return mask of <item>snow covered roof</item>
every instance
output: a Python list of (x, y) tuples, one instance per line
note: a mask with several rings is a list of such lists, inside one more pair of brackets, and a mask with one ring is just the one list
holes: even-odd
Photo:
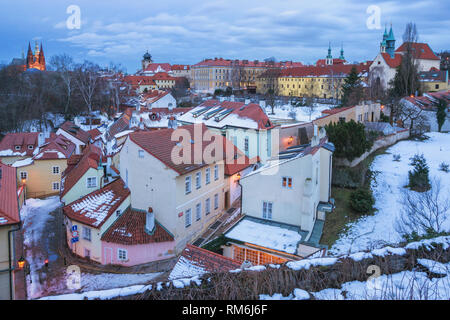
[(62, 125), (61, 125), (60, 129), (63, 130), (80, 141), (86, 144), (88, 144), (91, 137), (89, 133), (83, 130), (78, 126), (76, 126), (73, 122), (69, 121), (67, 121)]
[(271, 129), (275, 127), (262, 108), (258, 104), (238, 102), (212, 100), (208, 100), (179, 117), (178, 120), (185, 123), (204, 123), (207, 127), (223, 128), (228, 126), (259, 130), (260, 129)]
[(130, 190), (126, 188), (124, 183), (120, 178), (100, 189), (95, 191), (72, 203), (64, 207), (63, 210), (64, 214), (71, 219), (96, 228), (100, 228), (104, 223), (130, 195)]
[(250, 216), (246, 216), (228, 231), (225, 233), (225, 237), (231, 239), (260, 246), (263, 247), (284, 252), (291, 254), (296, 254), (298, 246), (303, 239), (300, 228), (298, 227), (267, 220), (258, 219)]
[(0, 226), (18, 223), (20, 222), (19, 209), (18, 205), (17, 182), (16, 169), (10, 166), (3, 164), (0, 160)]
[(217, 272), (226, 272), (240, 268), (240, 263), (237, 261), (210, 251), (189, 244), (188, 243), (169, 276), (169, 280), (199, 276), (206, 273)]
[(7, 133), (0, 143), (0, 157), (13, 156), (32, 156), (35, 149), (38, 145), (38, 140), (39, 132), (23, 132), (19, 133)]

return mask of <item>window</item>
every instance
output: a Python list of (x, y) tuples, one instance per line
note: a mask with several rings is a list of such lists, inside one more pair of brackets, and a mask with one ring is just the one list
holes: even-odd
[(27, 172), (20, 172), (20, 176), (21, 180), (25, 179), (26, 181), (28, 178)]
[(189, 176), (185, 178), (185, 194), (189, 194), (191, 191), (191, 176)]
[(59, 166), (55, 166), (52, 168), (53, 174), (59, 174), (60, 173), (60, 169)]
[(15, 150), (20, 150), (21, 148), (21, 147), (16, 145), (15, 148)]
[(52, 185), (52, 189), (55, 191), (60, 190), (60, 183), (58, 182), (53, 182)]
[(185, 226), (187, 229), (190, 225), (191, 227), (192, 220), (191, 213), (191, 209), (187, 209), (185, 213)]
[(122, 249), (118, 249), (118, 254), (117, 254), (119, 262), (120, 261), (124, 261), (128, 260), (127, 254), (127, 250)]
[(246, 154), (248, 154), (249, 150), (249, 139), (250, 138), (246, 137), (244, 143), (244, 149)]
[(207, 198), (205, 201), (205, 215), (211, 214), (210, 213), (210, 198)]
[(282, 180), (282, 186), (283, 188), (287, 188), (292, 189), (292, 178), (290, 177), (283, 177)]
[(218, 209), (219, 207), (219, 195), (217, 194), (215, 194), (214, 199), (214, 209)]
[(87, 188), (93, 188), (97, 187), (97, 177), (88, 177), (87, 180)]
[(316, 170), (316, 181), (315, 179), (316, 186), (318, 184), (319, 174), (319, 168), (317, 165)]
[(218, 165), (215, 165), (214, 170), (214, 179), (217, 180), (219, 179), (219, 170)]
[(90, 258), (90, 250), (89, 250), (85, 248), (84, 250), (84, 254), (85, 258), (91, 259)]
[(207, 184), (211, 183), (210, 182), (210, 168), (207, 168), (205, 174), (206, 185)]
[(345, 122), (346, 118), (344, 117), (339, 117), (339, 121), (341, 122)]
[(138, 157), (140, 158), (144, 158), (144, 151), (142, 150), (138, 150)]
[(121, 210), (117, 210), (116, 212), (116, 216), (119, 217), (121, 214)]
[(200, 189), (201, 187), (201, 172), (197, 172), (196, 175), (196, 189)]
[(89, 241), (91, 241), (91, 229), (83, 226), (82, 233), (83, 239)]
[(201, 203), (198, 203), (196, 206), (196, 221), (199, 221), (201, 218)]
[(28, 149), (31, 150), (35, 147), (32, 145), (28, 145)]
[(273, 206), (272, 202), (268, 202), (264, 201), (263, 204), (263, 218), (266, 219), (272, 219), (272, 206)]

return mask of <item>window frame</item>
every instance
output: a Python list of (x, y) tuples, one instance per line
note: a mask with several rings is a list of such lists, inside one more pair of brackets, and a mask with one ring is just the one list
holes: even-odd
[(217, 192), (214, 196), (214, 210), (217, 210), (219, 207), (219, 195)]
[[(86, 180), (86, 185), (88, 189), (96, 188), (98, 186), (97, 181), (97, 177), (87, 177)], [(95, 179), (95, 184), (93, 187), (92, 184), (89, 184), (89, 181), (93, 179)]]
[(82, 229), (82, 236), (83, 240), (85, 240), (91, 242), (92, 240), (92, 238), (91, 229), (85, 226), (83, 226)]
[[(60, 191), (60, 182), (56, 181), (57, 182), (52, 182), (52, 191)], [(57, 185), (57, 188), (55, 188), (55, 185)]]
[(185, 178), (185, 195), (190, 194), (192, 191), (192, 179), (190, 175), (186, 177)]
[(200, 202), (196, 204), (196, 221), (200, 221), (202, 216), (202, 203)]
[[(122, 248), (118, 248), (117, 251), (117, 260), (120, 261), (128, 261), (128, 252), (127, 250)], [(121, 257), (121, 252), (125, 254), (125, 257)]]
[(196, 173), (195, 176), (196, 188), (197, 190), (201, 188), (201, 181), (202, 175), (201, 171), (200, 171)]
[(185, 210), (185, 228), (187, 228), (191, 226), (192, 224), (192, 211), (190, 208)]
[[(58, 166), (53, 166), (52, 168), (52, 172), (54, 175), (59, 174), (60, 174), (60, 167)], [(57, 169), (57, 172), (55, 172), (55, 169)]]

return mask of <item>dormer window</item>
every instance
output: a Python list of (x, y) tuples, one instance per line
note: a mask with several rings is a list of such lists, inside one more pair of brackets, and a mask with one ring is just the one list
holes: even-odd
[(32, 145), (28, 145), (28, 149), (31, 150), (35, 147)]
[(21, 146), (16, 145), (15, 148), (15, 150), (20, 150), (21, 148)]

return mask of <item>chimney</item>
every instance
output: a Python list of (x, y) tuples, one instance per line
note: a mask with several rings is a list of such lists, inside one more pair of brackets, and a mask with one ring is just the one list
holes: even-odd
[(233, 102), (235, 101), (235, 96), (233, 95), (230, 96), (230, 101)]
[(41, 147), (45, 142), (45, 133), (41, 133), (43, 132), (39, 133), (38, 138), (38, 147)]
[(140, 130), (144, 130), (144, 124), (143, 119), (141, 116), (139, 124), (139, 128)]
[(152, 207), (149, 207), (149, 208), (146, 214), (146, 223), (145, 228), (147, 233), (151, 233), (154, 231), (155, 225), (155, 219)]
[(318, 136), (318, 126), (316, 125), (314, 125), (314, 136)]

